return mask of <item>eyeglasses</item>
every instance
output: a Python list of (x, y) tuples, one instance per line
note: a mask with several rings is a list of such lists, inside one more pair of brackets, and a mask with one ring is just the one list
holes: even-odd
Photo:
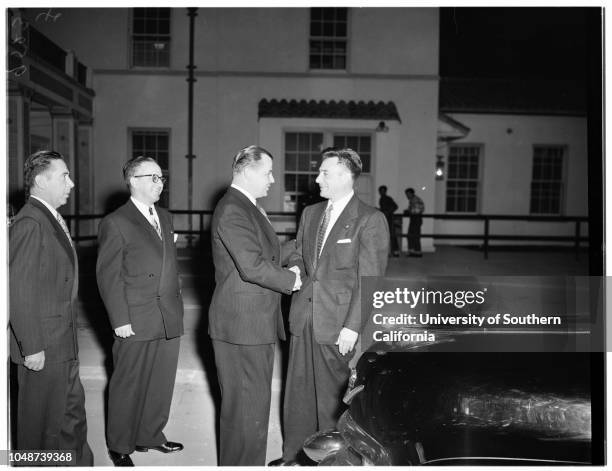
[(164, 184), (168, 181), (167, 177), (156, 175), (158, 174), (146, 174), (142, 175), (134, 175), (134, 178), (148, 177), (152, 177), (152, 182), (155, 183), (162, 182), (160, 183)]

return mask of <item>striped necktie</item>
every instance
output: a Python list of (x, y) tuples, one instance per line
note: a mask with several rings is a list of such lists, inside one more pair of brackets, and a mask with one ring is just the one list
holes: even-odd
[(56, 213), (56, 219), (62, 228), (72, 247), (73, 243), (71, 237), (70, 232), (64, 219), (61, 215), (60, 213)]
[(318, 229), (317, 235), (316, 256), (317, 261), (320, 256), (323, 246), (325, 236), (331, 217), (331, 213), (333, 206), (332, 204), (329, 204), (326, 209)]
[(151, 224), (154, 228), (156, 231), (160, 239), (162, 239), (161, 229), (153, 212), (153, 208), (149, 207), (150, 220)]

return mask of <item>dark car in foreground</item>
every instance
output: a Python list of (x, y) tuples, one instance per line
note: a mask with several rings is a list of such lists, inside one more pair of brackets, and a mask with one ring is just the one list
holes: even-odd
[[(466, 336), (411, 351), (377, 351), (376, 345), (362, 355), (351, 378), (345, 398), (348, 408), (337, 423), (337, 430), (315, 434), (305, 442), (304, 452), (320, 465), (510, 465), (591, 464), (591, 387), (589, 353), (534, 352), (503, 351), (473, 351), (474, 337)], [(521, 345), (525, 347), (534, 340), (533, 336), (503, 335), (493, 341), (498, 344)]]

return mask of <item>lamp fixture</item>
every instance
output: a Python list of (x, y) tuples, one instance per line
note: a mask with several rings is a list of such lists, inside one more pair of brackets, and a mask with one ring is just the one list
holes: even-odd
[(384, 121), (380, 121), (375, 129), (376, 132), (385, 132), (385, 133), (389, 131), (389, 129), (385, 122)]
[(444, 180), (444, 157), (441, 155), (437, 155), (436, 158), (436, 163), (435, 176), (436, 180)]

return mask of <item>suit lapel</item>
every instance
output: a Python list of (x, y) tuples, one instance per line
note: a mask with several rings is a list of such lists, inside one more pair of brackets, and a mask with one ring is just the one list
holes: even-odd
[(231, 187), (227, 190), (230, 191), (253, 216), (259, 223), (259, 227), (273, 247), (279, 247), (279, 242), (275, 231), (270, 222), (258, 209), (247, 196), (234, 188)]
[[(130, 199), (126, 204), (126, 212), (128, 210), (129, 218), (134, 221), (139, 225), (140, 225), (144, 232), (148, 234), (148, 238), (153, 241), (155, 245), (159, 250), (163, 252), (163, 246), (162, 241), (153, 227), (149, 221), (138, 209)], [(160, 219), (160, 225), (161, 223), (161, 217)], [(164, 234), (163, 230), (161, 234)]]
[(34, 198), (29, 198), (28, 202), (40, 210), (44, 216), (48, 219), (54, 230), (54, 234), (59, 243), (65, 250), (76, 272), (76, 254), (74, 249), (62, 227), (55, 217), (44, 204)]
[(358, 206), (359, 201), (356, 196), (353, 196), (336, 221), (329, 234), (325, 242), (321, 252), (321, 258), (328, 255), (329, 252), (334, 249), (341, 233), (350, 229), (350, 228), (354, 223), (357, 218)]

